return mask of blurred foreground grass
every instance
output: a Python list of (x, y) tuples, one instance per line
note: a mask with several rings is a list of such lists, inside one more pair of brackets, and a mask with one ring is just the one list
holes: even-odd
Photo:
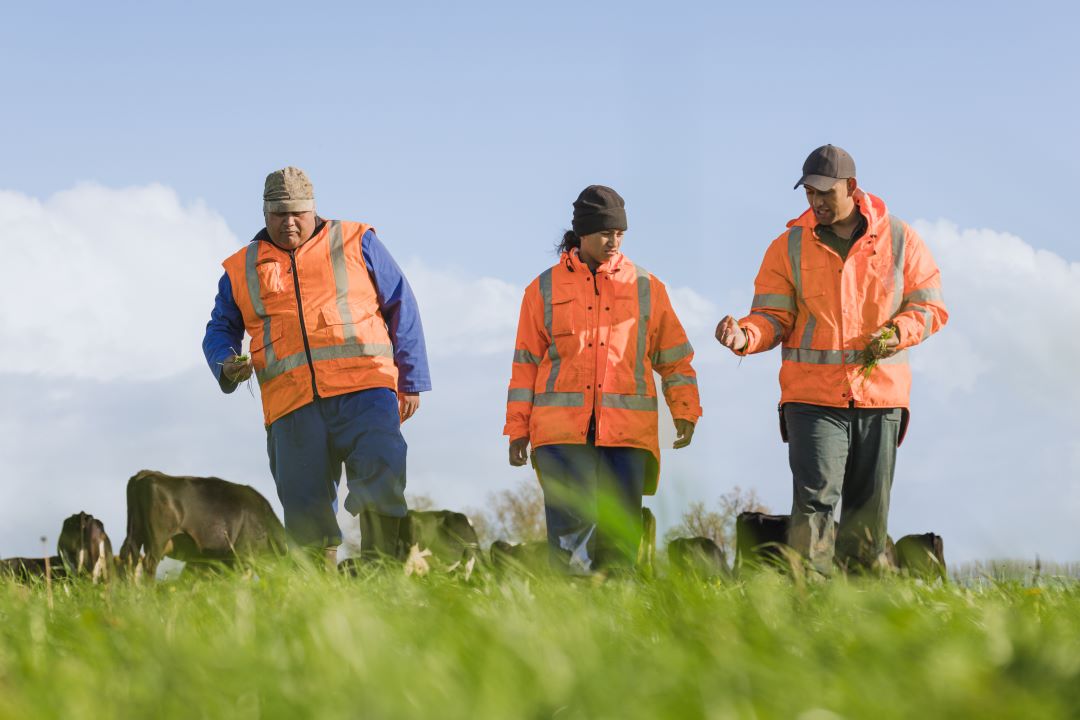
[(198, 577), (147, 586), (54, 585), (51, 611), (45, 589), (0, 582), (0, 718), (609, 718), (885, 718), (986, 717), (1060, 718), (1080, 716), (1080, 586), (1073, 580), (1043, 581), (1039, 588), (1015, 583), (928, 587), (908, 581), (846, 581), (802, 587), (769, 572), (729, 585), (666, 580), (593, 584), (557, 581), (382, 577), (359, 580), (283, 565), (260, 568), (258, 576)]

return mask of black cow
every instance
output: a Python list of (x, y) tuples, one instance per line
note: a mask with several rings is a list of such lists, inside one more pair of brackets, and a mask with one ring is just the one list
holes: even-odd
[(113, 565), (113, 548), (102, 522), (86, 512), (80, 512), (69, 517), (64, 521), (57, 545), (58, 557), (72, 575), (79, 575), (85, 572), (91, 574), (93, 580), (108, 579), (109, 568)]
[(514, 544), (509, 543), (498, 539), (491, 545), (489, 553), (492, 567), (498, 572), (510, 570), (537, 575), (550, 573), (553, 569), (550, 550), (547, 541), (536, 541)]
[(667, 547), (669, 562), (673, 570), (701, 579), (710, 579), (726, 577), (729, 573), (724, 551), (709, 537), (692, 537), (690, 538), (676, 538), (669, 543)]
[[(0, 560), (0, 577), (5, 577), (24, 582), (46, 578), (46, 558), (41, 557), (37, 558), (15, 557)], [(48, 573), (54, 580), (66, 576), (64, 566), (59, 556), (52, 556), (48, 558)]]
[(472, 524), (465, 514), (448, 510), (426, 511), (409, 510), (405, 521), (401, 524), (400, 547), (408, 554), (415, 558), (417, 553), (428, 551), (435, 562), (449, 570), (463, 569), (466, 575), (470, 575), (480, 553), (478, 536)]
[(944, 557), (943, 542), (941, 536), (931, 533), (906, 535), (895, 543), (895, 552), (898, 566), (902, 573), (927, 580), (931, 580), (940, 578), (943, 582), (947, 581), (946, 565)]
[(127, 486), (128, 533), (120, 552), (122, 566), (153, 577), (159, 562), (165, 556), (188, 562), (221, 562), (229, 564), (236, 559), (264, 554), (283, 554), (288, 552), (284, 528), (267, 500), (253, 488), (212, 477), (170, 476), (156, 471), (142, 470), (130, 479)]
[(786, 543), (790, 515), (774, 515), (757, 512), (743, 512), (736, 517), (736, 553), (735, 566), (738, 571), (748, 568), (759, 567), (764, 564), (776, 567), (785, 567), (789, 563), (785, 552), (789, 550)]

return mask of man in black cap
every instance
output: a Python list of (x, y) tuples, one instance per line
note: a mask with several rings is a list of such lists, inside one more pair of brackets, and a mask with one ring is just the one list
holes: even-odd
[[(787, 441), (795, 491), (787, 541), (820, 572), (829, 575), (835, 558), (845, 567), (870, 567), (884, 559), (889, 501), (898, 447), (906, 429), (911, 378), (906, 351), (943, 327), (948, 317), (941, 294), (940, 273), (923, 241), (907, 224), (889, 214), (883, 200), (859, 189), (853, 158), (841, 148), (828, 144), (811, 152), (795, 187), (804, 186), (809, 208), (769, 246), (757, 277), (751, 313), (738, 321), (726, 315), (717, 326), (716, 339), (739, 356), (768, 350), (782, 343), (780, 420), (783, 439)], [(832, 516), (841, 500), (843, 510), (836, 533)]]

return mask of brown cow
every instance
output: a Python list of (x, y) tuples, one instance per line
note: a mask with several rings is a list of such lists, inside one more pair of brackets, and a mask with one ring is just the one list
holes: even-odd
[(165, 555), (186, 562), (217, 562), (230, 564), (237, 559), (266, 554), (285, 555), (287, 546), (284, 528), (267, 500), (253, 488), (212, 477), (171, 476), (155, 471), (144, 470), (131, 477), (127, 486), (128, 533), (120, 552), (122, 567), (145, 573), (152, 580), (158, 564)]
[(947, 581), (946, 565), (944, 557), (942, 537), (933, 533), (906, 535), (896, 542), (895, 547), (896, 560), (901, 573), (922, 578), (929, 581), (940, 578), (943, 583)]
[(113, 552), (110, 540), (101, 521), (83, 511), (69, 517), (64, 521), (57, 545), (58, 557), (72, 575), (79, 575), (85, 572), (90, 574), (94, 582), (108, 579), (109, 568), (113, 565)]

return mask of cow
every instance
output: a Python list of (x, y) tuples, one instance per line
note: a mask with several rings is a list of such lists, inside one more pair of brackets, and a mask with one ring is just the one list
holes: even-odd
[(735, 566), (737, 571), (759, 567), (764, 564), (785, 568), (788, 564), (788, 548), (786, 541), (790, 515), (774, 515), (757, 512), (741, 512), (736, 519), (736, 551)]
[(670, 566), (677, 572), (693, 577), (708, 580), (727, 577), (729, 572), (724, 551), (709, 537), (692, 537), (690, 538), (677, 538), (668, 543), (668, 555)]
[(944, 584), (947, 580), (946, 565), (944, 557), (943, 542), (941, 536), (931, 533), (907, 535), (899, 539), (895, 545), (895, 555), (901, 573), (929, 581), (940, 578)]
[[(480, 552), (478, 536), (471, 522), (465, 514), (448, 510), (436, 510), (426, 511), (408, 510), (406, 517), (401, 521), (393, 559), (404, 561), (406, 574), (425, 575), (435, 566), (451, 572), (461, 570), (468, 579), (480, 557)], [(361, 575), (366, 561), (355, 556), (343, 560), (338, 566), (339, 571), (353, 575)]]
[(253, 488), (212, 477), (172, 476), (144, 469), (129, 479), (127, 487), (127, 536), (120, 550), (121, 567), (144, 573), (152, 579), (159, 563), (165, 555), (185, 562), (230, 564), (238, 558), (248, 558), (259, 555), (282, 555), (287, 552), (286, 531), (267, 500)]
[(465, 514), (448, 510), (420, 511), (409, 510), (400, 530), (399, 546), (412, 555), (414, 547), (420, 552), (428, 551), (435, 562), (449, 570), (463, 569), (467, 579), (478, 559), (480, 552), (478, 536), (472, 524)]
[(108, 579), (109, 568), (113, 565), (113, 548), (102, 522), (84, 511), (65, 518), (57, 544), (58, 557), (71, 575), (76, 576), (85, 572), (90, 574), (94, 582)]
[(40, 557), (35, 558), (17, 557), (0, 560), (0, 577), (12, 578), (17, 581), (25, 582), (46, 578), (47, 572), (50, 577), (54, 579), (65, 577), (66, 573), (62, 562), (59, 556), (52, 556), (48, 558)]
[(553, 571), (551, 552), (547, 541), (535, 541), (523, 543), (513, 544), (498, 539), (490, 546), (489, 555), (492, 568), (497, 572), (504, 572), (510, 570), (536, 575), (546, 574)]

